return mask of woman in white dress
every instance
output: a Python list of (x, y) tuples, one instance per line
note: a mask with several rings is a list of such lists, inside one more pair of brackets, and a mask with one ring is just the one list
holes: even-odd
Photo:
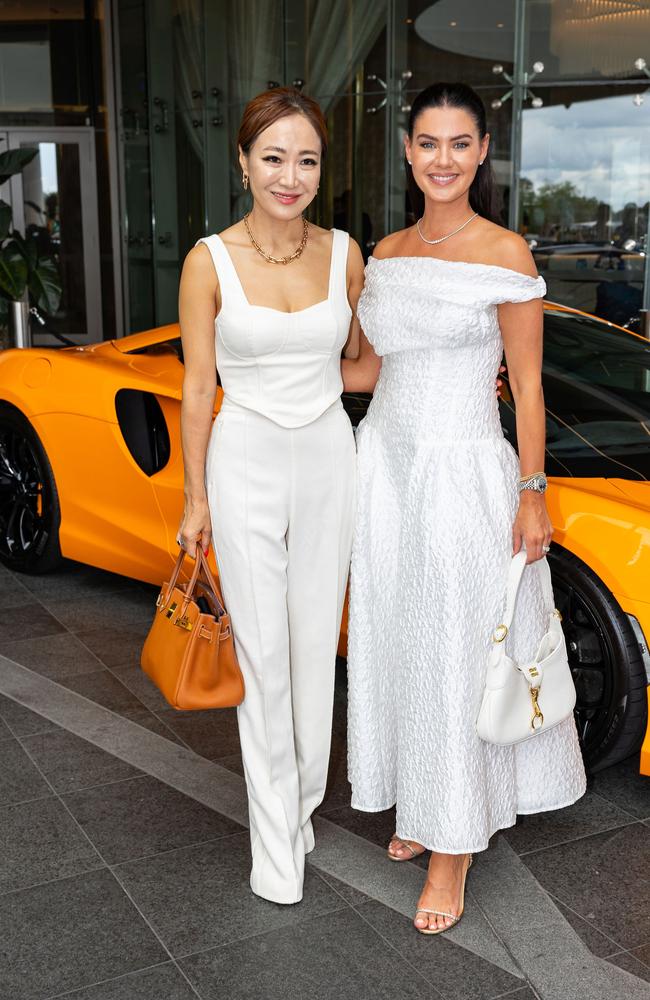
[[(202, 239), (186, 258), (181, 281), (179, 309), (185, 360), (181, 424), (185, 473), (185, 508), (178, 539), (192, 555), (198, 543), (206, 549), (212, 536), (246, 690), (238, 718), (249, 805), (252, 860), (251, 889), (268, 900), (289, 905), (302, 899), (305, 855), (315, 847), (311, 815), (324, 796), (330, 748), (335, 659), (350, 556), (355, 484), (355, 449), (351, 424), (341, 404), (341, 357), (363, 280), (363, 261), (358, 246), (341, 230), (328, 231), (307, 222), (302, 215), (316, 195), (327, 142), (326, 126), (317, 104), (292, 88), (278, 88), (254, 97), (245, 110), (239, 133), (242, 182), (254, 197), (251, 213), (224, 232)], [(224, 392), (221, 409), (212, 424), (218, 367)]]
[[(430, 849), (428, 873), (413, 922), (421, 933), (441, 933), (455, 924), (463, 913), (465, 877), (473, 854), (485, 850), (493, 832), (514, 825), (517, 814), (566, 807), (585, 792), (585, 774), (573, 719), (511, 749), (482, 743), (475, 730), (493, 628), (504, 611), (506, 577), (511, 556), (524, 545), (531, 565), (548, 552), (552, 531), (544, 500), (545, 411), (541, 384), (543, 284), (524, 239), (497, 224), (484, 106), (474, 91), (463, 85), (434, 84), (413, 102), (405, 151), (419, 222), (382, 240), (368, 264), (357, 314), (364, 332), (359, 359), (343, 361), (345, 389), (375, 393), (358, 433), (358, 507), (353, 546), (348, 661), (349, 693), (349, 763), (353, 808), (382, 811), (396, 804), (396, 833), (387, 850), (392, 861), (406, 861)], [(532, 656), (549, 620), (535, 565), (525, 569), (512, 632), (511, 656)], [(519, 458), (503, 436), (493, 384), (504, 349), (516, 408)]]

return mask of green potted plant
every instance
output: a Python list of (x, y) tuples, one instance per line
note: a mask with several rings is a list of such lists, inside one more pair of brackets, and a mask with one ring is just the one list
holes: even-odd
[[(11, 205), (0, 199), (0, 325), (5, 331), (5, 346), (8, 339), (7, 332), (12, 303), (24, 301), (26, 292), (30, 303), (43, 313), (50, 315), (55, 314), (60, 303), (62, 288), (57, 264), (53, 256), (39, 249), (38, 227), (30, 227), (24, 237), (13, 228)], [(25, 148), (0, 152), (0, 186), (22, 170), (38, 153), (38, 149)]]

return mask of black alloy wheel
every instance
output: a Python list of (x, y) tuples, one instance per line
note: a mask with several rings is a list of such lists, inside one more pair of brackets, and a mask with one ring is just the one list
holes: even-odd
[(52, 469), (39, 439), (28, 420), (15, 410), (3, 405), (0, 409), (0, 562), (13, 571), (36, 574), (50, 571), (62, 562), (59, 542), (60, 507)]
[(646, 673), (639, 645), (629, 620), (611, 593), (591, 569), (574, 555), (553, 544), (549, 558), (557, 607), (561, 613), (569, 660), (577, 694), (575, 717), (586, 766), (593, 773), (617, 762), (638, 751), (644, 736), (647, 720)]

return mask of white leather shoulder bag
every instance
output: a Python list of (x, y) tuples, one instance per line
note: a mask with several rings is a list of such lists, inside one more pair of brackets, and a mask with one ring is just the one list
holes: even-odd
[[(508, 574), (505, 620), (497, 626), (493, 634), (493, 644), (489, 657), (485, 689), (476, 724), (478, 735), (486, 742), (501, 745), (509, 745), (529, 739), (556, 726), (571, 715), (576, 702), (576, 692), (568, 662), (565, 640), (561, 625), (561, 616), (558, 610), (551, 611), (548, 630), (543, 637), (533, 660), (525, 664), (518, 664), (506, 654), (506, 641), (514, 615), (517, 594), (526, 563), (526, 553), (523, 549), (513, 557)], [(548, 607), (555, 607), (548, 559), (543, 558), (536, 563), (540, 576), (544, 598)]]

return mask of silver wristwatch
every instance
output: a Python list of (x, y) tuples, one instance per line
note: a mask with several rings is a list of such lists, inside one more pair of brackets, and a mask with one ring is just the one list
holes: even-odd
[(526, 490), (530, 490), (542, 494), (546, 493), (547, 485), (547, 479), (544, 473), (537, 473), (526, 479), (520, 480), (519, 485), (519, 492)]

